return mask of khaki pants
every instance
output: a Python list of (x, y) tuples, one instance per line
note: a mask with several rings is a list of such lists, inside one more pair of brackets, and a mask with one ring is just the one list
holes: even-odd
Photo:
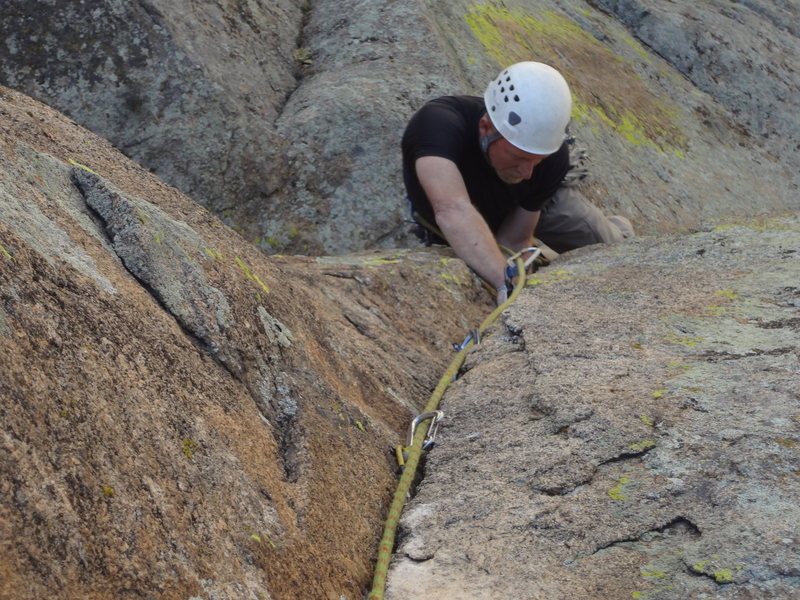
[(627, 218), (619, 216), (605, 216), (598, 208), (588, 201), (576, 187), (561, 187), (542, 209), (540, 219), (535, 231), (535, 237), (558, 253), (593, 244), (615, 242), (634, 236), (634, 231)]

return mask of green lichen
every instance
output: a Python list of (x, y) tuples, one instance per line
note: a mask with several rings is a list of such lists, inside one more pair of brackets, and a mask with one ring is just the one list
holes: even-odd
[[(679, 110), (677, 106), (653, 94), (625, 60), (617, 55), (565, 15), (552, 11), (536, 11), (535, 15), (490, 4), (476, 4), (471, 7), (465, 19), (472, 32), (491, 58), (502, 66), (533, 58), (553, 65), (571, 73), (570, 87), (573, 93), (573, 117), (575, 121), (588, 124), (594, 128), (609, 128), (634, 145), (645, 145), (683, 157), (683, 150), (687, 145), (686, 139), (677, 126)], [(632, 40), (624, 40), (643, 56), (647, 56), (643, 49)]]
[(621, 40), (635, 50), (645, 61), (649, 61), (649, 56), (647, 52), (637, 41), (632, 38), (627, 37), (623, 37)]
[(732, 571), (729, 569), (721, 569), (713, 573), (714, 579), (719, 583), (729, 583), (733, 581)]
[(105, 496), (109, 498), (114, 498), (116, 494), (112, 486), (103, 486), (102, 489)]
[(796, 448), (798, 444), (796, 440), (782, 438), (778, 438), (774, 440), (782, 446), (786, 448)]
[(441, 273), (441, 277), (448, 281), (450, 281), (456, 284), (457, 285), (462, 285), (461, 279), (456, 276), (445, 273)]
[(197, 447), (197, 443), (193, 440), (189, 439), (185, 439), (182, 443), (184, 455), (189, 459), (193, 459), (193, 452)]
[(665, 342), (672, 343), (683, 345), (689, 347), (694, 347), (701, 343), (704, 343), (705, 341), (702, 337), (690, 336), (680, 336), (673, 332), (670, 332), (667, 336), (663, 337)]
[(8, 252), (4, 246), (0, 245), (0, 254), (1, 254), (9, 260), (16, 262), (13, 256)]
[(684, 371), (688, 371), (692, 369), (692, 366), (688, 364), (680, 362), (681, 361), (675, 361), (677, 362), (672, 362), (665, 365), (669, 368), (680, 369)]
[(223, 257), (222, 253), (218, 250), (207, 247), (203, 247), (203, 251), (212, 259), (222, 259)]
[(715, 292), (715, 294), (723, 296), (731, 300), (735, 300), (737, 297), (737, 293), (731, 290), (723, 289), (725, 290), (719, 290)]
[(653, 398), (660, 398), (664, 396), (666, 394), (668, 390), (662, 389), (653, 392), (652, 395)]
[(714, 227), (713, 232), (721, 231), (727, 229), (740, 227), (744, 227), (760, 231), (800, 231), (800, 227), (790, 225), (779, 218), (769, 217), (754, 217), (756, 218), (741, 219), (735, 220), (730, 223), (721, 224)]
[(655, 447), (655, 442), (651, 440), (646, 440), (641, 442), (629, 445), (628, 449), (632, 450), (635, 452), (640, 453)]
[(699, 561), (699, 562), (692, 565), (691, 569), (694, 571), (699, 572), (703, 572), (705, 568), (709, 563), (711, 561)]
[(265, 293), (269, 293), (269, 289), (267, 285), (254, 273), (251, 270), (239, 257), (235, 257), (235, 260), (240, 269), (242, 270), (246, 277), (257, 284)]
[(275, 545), (267, 535), (263, 534), (259, 535), (260, 534), (250, 534), (249, 538), (259, 543), (263, 543), (265, 538), (267, 543), (269, 543), (273, 548), (277, 547)]
[(640, 418), (645, 424), (651, 427), (654, 427), (655, 425), (654, 421), (650, 418), (644, 415), (641, 415)]
[(658, 579), (666, 579), (666, 573), (657, 570), (653, 570), (641, 569), (640, 573), (642, 577), (654, 577)]
[(97, 175), (94, 171), (87, 166), (80, 163), (70, 158), (68, 161), (71, 164), (75, 166), (85, 170), (90, 173)]
[(617, 480), (618, 485), (608, 490), (607, 494), (612, 500), (617, 501), (622, 501), (627, 500), (623, 493), (623, 488), (624, 484), (628, 483), (629, 479), (626, 477), (622, 477)]
[(356, 426), (360, 431), (365, 432), (366, 432), (366, 428), (365, 427), (361, 421), (356, 420), (355, 423)]
[(530, 286), (545, 285), (561, 281), (568, 280), (575, 277), (575, 275), (565, 270), (559, 270), (555, 271), (549, 271), (539, 274), (539, 273), (529, 276), (526, 281), (526, 285)]

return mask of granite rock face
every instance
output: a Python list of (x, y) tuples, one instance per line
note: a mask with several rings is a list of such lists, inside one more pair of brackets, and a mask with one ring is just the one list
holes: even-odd
[[(648, 47), (667, 61), (701, 90), (707, 93), (729, 109), (735, 121), (777, 156), (800, 149), (800, 126), (795, 116), (800, 109), (800, 98), (792, 91), (797, 89), (796, 70), (800, 15), (798, 3), (756, 0), (705, 3), (700, 10), (696, 3), (680, 2), (613, 0), (599, 0), (595, 3), (617, 18)], [(794, 144), (786, 149), (785, 140), (793, 140)]]
[(800, 490), (800, 349), (798, 343), (800, 299), (800, 219), (793, 217), (706, 228), (694, 235), (629, 240), (615, 247), (587, 249), (562, 257), (535, 275), (500, 325), (475, 348), (462, 376), (442, 400), (446, 417), (427, 460), (425, 477), (404, 516), (388, 588), (388, 599), (544, 598), (783, 599), (800, 595), (800, 516), (795, 500)]
[[(370, 252), (324, 259), (265, 256), (207, 211), (125, 158), (111, 146), (49, 108), (7, 88), (0, 88), (0, 457), (0, 597), (4, 600), (109, 598), (242, 599), (358, 598), (368, 582), (385, 506), (395, 479), (389, 448), (404, 437), (407, 423), (425, 402), (453, 342), (484, 312), (488, 298), (463, 264), (443, 250)], [(422, 300), (435, 295), (436, 305)]]
[(403, 218), (398, 142), (407, 118), (428, 99), (447, 93), (478, 93), (501, 66), (533, 57), (563, 70), (575, 95), (572, 131), (591, 155), (583, 192), (605, 210), (628, 215), (641, 233), (692, 232), (573, 252), (544, 270), (470, 358), (445, 400), (446, 420), (416, 496), (404, 518), (389, 594), (399, 598), (790, 598), (798, 595), (798, 244), (798, 145), (797, 114), (797, 5), (779, 0), (735, 2), (520, 0), (493, 3), (374, 0), (302, 3), (249, 0), (170, 3), (163, 0), (5, 1), (0, 9), (0, 116), (0, 600), (137, 598), (230, 600), (248, 598), (355, 600), (368, 586), (388, 501), (396, 483), (392, 452), (451, 357), (451, 346), (488, 313), (491, 298), (448, 249), (389, 249), (411, 245)]
[(426, 101), (442, 94), (480, 94), (501, 67), (519, 60), (541, 60), (563, 70), (576, 100), (572, 131), (590, 154), (593, 180), (585, 182), (588, 196), (604, 209), (629, 216), (640, 232), (655, 233), (694, 227), (704, 218), (772, 212), (798, 207), (798, 153), (797, 102), (800, 45), (797, 37), (798, 5), (777, 0), (693, 3), (657, 1), (509, 0), (505, 2), (362, 0), (345, 4), (328, 0), (304, 3), (218, 0), (188, 5), (160, 0), (92, 0), (78, 4), (6, 0), (0, 8), (0, 82), (46, 102), (110, 141), (130, 157), (211, 210), (266, 252), (321, 254), (412, 244), (406, 225), (398, 146), (406, 121)]

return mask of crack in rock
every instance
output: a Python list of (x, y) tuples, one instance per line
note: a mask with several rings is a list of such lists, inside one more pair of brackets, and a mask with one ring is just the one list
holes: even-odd
[(661, 536), (668, 535), (673, 536), (677, 535), (694, 539), (701, 538), (702, 532), (698, 526), (686, 517), (678, 516), (667, 523), (659, 527), (649, 529), (637, 535), (619, 539), (613, 540), (603, 545), (598, 547), (592, 552), (577, 556), (576, 559), (595, 555), (611, 548), (625, 544), (643, 542), (650, 542), (656, 536)]
[(206, 245), (200, 236), (185, 223), (173, 220), (157, 207), (141, 199), (126, 195), (95, 174), (75, 165), (72, 169), (72, 179), (89, 207), (97, 213), (103, 222), (113, 249), (129, 272), (179, 323), (185, 331), (200, 341), (238, 378), (241, 373), (241, 365), (234, 352), (227, 348), (223, 332), (232, 325), (231, 309), (225, 295), (218, 289), (208, 284), (200, 260), (204, 259), (202, 250)]

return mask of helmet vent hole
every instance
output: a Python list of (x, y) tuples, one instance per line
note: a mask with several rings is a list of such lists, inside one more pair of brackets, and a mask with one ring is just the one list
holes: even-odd
[(508, 96), (505, 96), (504, 99), (505, 102), (508, 102), (509, 100)]
[(519, 96), (517, 95), (514, 96), (514, 101), (517, 102), (521, 101), (520, 100)]
[(521, 117), (516, 113), (512, 111), (511, 110), (508, 117), (508, 121), (511, 126), (514, 126), (518, 124), (522, 121)]
[(505, 88), (503, 87), (501, 87), (501, 93), (505, 93)]
[(506, 82), (509, 82), (511, 80), (510, 76), (508, 77), (506, 77)]

